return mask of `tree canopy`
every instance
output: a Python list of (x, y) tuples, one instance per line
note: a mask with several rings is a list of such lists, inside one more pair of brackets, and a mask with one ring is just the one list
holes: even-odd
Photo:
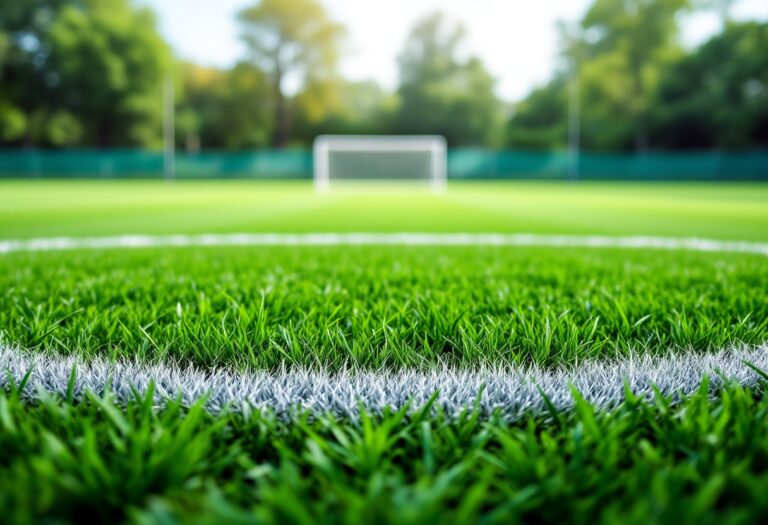
[(203, 148), (210, 149), (236, 150), (269, 147), (271, 143), (271, 92), (269, 80), (263, 71), (249, 62), (241, 62), (229, 70), (207, 68), (188, 63), (183, 65), (181, 74), (182, 86), (182, 98), (178, 105), (176, 121), (178, 146), (190, 151), (197, 151)]
[(337, 76), (336, 69), (340, 53), (341, 40), (344, 34), (344, 28), (330, 19), (323, 6), (315, 0), (262, 0), (255, 5), (241, 11), (239, 17), (242, 27), (242, 35), (254, 63), (272, 77), (274, 98), (273, 147), (284, 147), (289, 139), (290, 118), (285, 95), (285, 78), (290, 75), (299, 80), (304, 88), (317, 89), (325, 86)]
[(3, 125), (2, 139), (57, 146), (86, 144), (102, 146), (132, 145), (150, 147), (159, 144), (162, 112), (161, 85), (170, 67), (170, 50), (157, 32), (154, 14), (148, 9), (134, 7), (129, 0), (82, 0), (74, 1), (34, 0), (30, 2), (4, 4), (0, 9), (3, 33), (10, 36), (2, 71), (3, 84), (0, 88), (0, 121)]
[[(768, 128), (766, 109), (768, 64), (765, 57), (767, 22), (728, 22), (727, 12), (733, 2), (704, 0), (689, 2), (682, 0), (596, 0), (576, 28), (563, 31), (563, 65), (548, 84), (538, 88), (516, 106), (507, 128), (506, 144), (511, 147), (542, 149), (563, 148), (567, 142), (568, 88), (577, 82), (581, 146), (587, 150), (608, 151), (641, 151), (649, 149), (765, 148), (768, 144), (764, 130)], [(715, 9), (723, 18), (723, 31), (693, 50), (687, 52), (678, 41), (678, 16), (694, 8)]]
[(494, 80), (477, 57), (461, 58), (465, 35), (465, 28), (438, 12), (419, 21), (411, 31), (399, 59), (400, 75), (399, 106), (394, 115), (393, 126), (397, 132), (415, 134), (443, 134), (451, 145), (473, 145), (478, 146), (495, 144), (503, 109), (494, 92)]
[[(320, 133), (403, 134), (443, 134), (452, 147), (563, 149), (568, 144), (569, 114), (578, 115), (580, 145), (584, 150), (620, 152), (679, 149), (754, 149), (768, 146), (768, 22), (735, 22), (731, 16), (734, 0), (594, 0), (579, 21), (561, 24), (560, 61), (549, 79), (518, 102), (500, 101), (495, 92), (495, 81), (479, 57), (471, 55), (465, 27), (441, 13), (434, 13), (415, 22), (398, 56), (399, 84), (388, 90), (373, 81), (345, 79), (338, 68), (345, 51), (345, 28), (332, 19), (320, 0), (257, 0), (236, 15), (247, 51), (232, 67), (212, 68), (178, 60), (159, 34), (154, 14), (138, 0), (27, 0), (0, 2), (0, 147), (102, 147), (159, 148), (162, 140), (163, 86), (170, 77), (175, 80), (177, 145), (187, 150), (214, 149), (231, 150), (308, 145)], [(698, 9), (717, 13), (723, 27), (707, 41), (688, 49), (680, 41), (680, 21)]]
[(768, 23), (728, 23), (722, 33), (714, 37), (691, 54), (680, 58), (667, 68), (660, 85), (658, 100), (653, 113), (654, 118), (652, 131), (657, 140), (668, 148), (715, 148), (722, 149), (745, 148), (768, 144), (768, 53)]

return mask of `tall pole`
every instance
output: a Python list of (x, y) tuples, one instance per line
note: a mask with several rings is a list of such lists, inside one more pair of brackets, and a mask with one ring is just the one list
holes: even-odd
[(176, 176), (175, 169), (175, 104), (173, 74), (169, 73), (165, 80), (164, 87), (163, 103), (164, 107), (163, 131), (164, 149), (164, 176), (166, 180), (174, 180)]
[(568, 127), (568, 180), (577, 180), (579, 175), (580, 137), (580, 118), (579, 89), (578, 68), (574, 63), (568, 87), (569, 92)]

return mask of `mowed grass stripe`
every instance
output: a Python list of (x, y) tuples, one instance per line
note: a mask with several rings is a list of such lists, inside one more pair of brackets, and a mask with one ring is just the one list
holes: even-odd
[(768, 341), (768, 264), (762, 255), (681, 251), (483, 246), (272, 246), (264, 247), (212, 247), (12, 253), (0, 257), (0, 329), (7, 341), (29, 349), (112, 359), (129, 358), (149, 362), (175, 360), (204, 368), (222, 366), (243, 370), (295, 367), (428, 369), (435, 366), (530, 365), (553, 367), (590, 359), (615, 358), (636, 353), (666, 354), (677, 351), (713, 352), (739, 343), (754, 346)]
[(90, 394), (98, 396), (110, 395), (122, 405), (151, 395), (157, 405), (179, 400), (188, 407), (201, 402), (209, 411), (218, 412), (225, 409), (241, 412), (264, 410), (286, 417), (301, 411), (357, 419), (362, 413), (377, 414), (405, 409), (419, 412), (428, 404), (449, 417), (459, 417), (467, 411), (477, 411), (483, 418), (492, 416), (514, 421), (526, 416), (570, 410), (578, 399), (583, 399), (596, 409), (605, 410), (615, 408), (630, 396), (651, 402), (655, 396), (689, 396), (698, 391), (705, 380), (713, 393), (727, 383), (751, 387), (767, 376), (759, 370), (768, 370), (768, 344), (757, 348), (731, 348), (703, 355), (686, 353), (654, 358), (647, 354), (601, 362), (590, 361), (557, 370), (545, 370), (535, 367), (483, 367), (473, 370), (438, 368), (426, 371), (376, 371), (344, 370), (333, 373), (321, 370), (285, 369), (275, 372), (237, 373), (225, 370), (205, 370), (168, 364), (149, 365), (125, 359), (114, 362), (102, 359), (83, 360), (76, 357), (29, 352), (10, 347), (0, 347), (0, 368), (5, 372), (0, 379), (0, 390), (19, 387), (26, 399), (37, 400), (47, 392), (75, 401), (83, 400)]

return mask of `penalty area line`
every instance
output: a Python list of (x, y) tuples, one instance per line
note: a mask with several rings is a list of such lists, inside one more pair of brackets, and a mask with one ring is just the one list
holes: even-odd
[(677, 238), (650, 236), (558, 235), (519, 233), (515, 234), (487, 233), (363, 233), (258, 233), (150, 235), (128, 235), (97, 237), (61, 237), (18, 240), (0, 240), (0, 254), (19, 252), (106, 249), (125, 249), (171, 247), (277, 246), (355, 246), (378, 245), (405, 246), (489, 246), (609, 248), (630, 249), (687, 250), (689, 251), (741, 253), (768, 256), (768, 243), (691, 238)]
[(253, 409), (267, 409), (284, 416), (300, 410), (354, 418), (360, 415), (360, 407), (371, 413), (380, 413), (387, 408), (397, 410), (407, 405), (416, 411), (431, 400), (451, 418), (469, 409), (478, 409), (482, 415), (497, 414), (510, 421), (531, 413), (548, 412), (547, 401), (559, 410), (568, 410), (574, 407), (573, 387), (597, 409), (610, 409), (624, 402), (627, 388), (640, 398), (650, 401), (656, 388), (663, 395), (683, 397), (697, 392), (706, 376), (712, 394), (728, 382), (754, 387), (762, 377), (746, 363), (768, 371), (768, 344), (755, 347), (730, 347), (717, 352), (701, 354), (692, 352), (656, 357), (645, 354), (610, 360), (584, 362), (569, 368), (553, 369), (485, 366), (470, 370), (441, 367), (429, 370), (374, 371), (368, 370), (346, 370), (335, 372), (288, 367), (274, 372), (263, 371), (239, 372), (223, 369), (206, 370), (173, 364), (148, 364), (126, 359), (112, 362), (98, 358), (86, 360), (75, 357), (33, 352), (6, 345), (0, 347), (0, 388), (7, 388), (28, 378), (22, 393), (26, 399), (38, 399), (44, 392), (67, 395), (74, 369), (73, 399), (83, 399), (89, 391), (97, 396), (108, 392), (118, 403), (125, 404), (154, 387), (155, 402), (159, 405), (177, 398), (188, 405), (204, 399), (208, 410), (214, 413), (226, 408), (244, 412)]

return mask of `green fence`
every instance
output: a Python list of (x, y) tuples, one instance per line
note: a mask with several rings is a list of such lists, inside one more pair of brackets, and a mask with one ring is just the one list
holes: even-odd
[[(161, 178), (164, 174), (164, 155), (160, 152), (132, 151), (64, 151), (0, 150), (0, 176), (8, 177), (43, 178)], [(312, 173), (312, 158), (310, 152), (299, 150), (261, 151), (239, 153), (219, 153), (205, 152), (197, 154), (176, 154), (175, 159), (175, 172), (179, 178), (257, 178), (268, 179), (309, 178)]]
[[(565, 179), (575, 175), (579, 179), (596, 180), (768, 180), (768, 151), (746, 152), (651, 153), (641, 155), (581, 153), (577, 162), (565, 152), (534, 152), (457, 149), (449, 151), (448, 162), (449, 179)], [(163, 176), (164, 160), (162, 153), (141, 151), (66, 151), (0, 150), (0, 178), (159, 178)], [(262, 151), (237, 153), (204, 152), (197, 154), (179, 153), (175, 158), (177, 178), (208, 178), (303, 179), (312, 177), (312, 156), (310, 151), (300, 150)]]

